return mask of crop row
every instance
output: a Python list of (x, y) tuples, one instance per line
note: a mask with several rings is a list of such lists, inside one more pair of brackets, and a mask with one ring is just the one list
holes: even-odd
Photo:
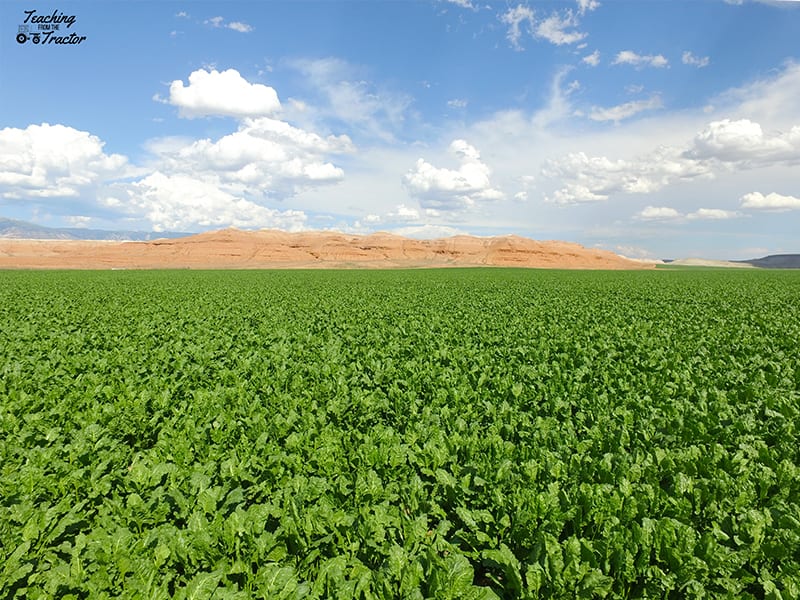
[(642, 273), (596, 273), (481, 269), (373, 272), (206, 272), (0, 273), (0, 597), (5, 598), (576, 598), (800, 598), (800, 276), (792, 272), (661, 271)]

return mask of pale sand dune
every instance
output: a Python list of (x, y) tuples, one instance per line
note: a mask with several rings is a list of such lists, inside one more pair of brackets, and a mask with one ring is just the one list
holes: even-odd
[(578, 244), (556, 241), (541, 242), (513, 235), (485, 238), (462, 236), (431, 240), (415, 240), (383, 232), (362, 236), (331, 232), (308, 232), (290, 233), (274, 230), (248, 231), (225, 229), (181, 238), (163, 239), (145, 242), (111, 242), (40, 240), (0, 240), (0, 268), (33, 269), (183, 269), (336, 268), (410, 268), (464, 266), (510, 266), (540, 268), (586, 269), (646, 269), (654, 266), (624, 258), (608, 251), (586, 248)]
[(756, 268), (752, 265), (747, 263), (741, 263), (729, 261), (698, 258), (688, 258), (671, 261), (669, 264), (673, 266), (685, 266), (708, 267), (741, 268)]

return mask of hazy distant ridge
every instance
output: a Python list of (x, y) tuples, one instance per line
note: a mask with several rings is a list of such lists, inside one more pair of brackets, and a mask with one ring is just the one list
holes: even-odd
[[(0, 218), (0, 239), (58, 240), (101, 241), (150, 241), (158, 239), (172, 239), (192, 236), (196, 234), (181, 232), (114, 231), (82, 228), (52, 228), (14, 219)], [(746, 260), (730, 261), (711, 260), (699, 258), (687, 258), (664, 261), (675, 266), (690, 266), (753, 267), (768, 269), (800, 269), (800, 254), (781, 254)]]
[(0, 218), (0, 238), (9, 239), (56, 240), (141, 241), (148, 241), (160, 238), (172, 238), (192, 235), (184, 232), (153, 232), (131, 231), (115, 231), (81, 228), (54, 228), (38, 225), (28, 222), (4, 218)]
[(760, 268), (775, 269), (800, 269), (800, 254), (779, 254), (777, 255), (769, 255), (761, 258), (742, 261), (737, 262), (746, 263)]

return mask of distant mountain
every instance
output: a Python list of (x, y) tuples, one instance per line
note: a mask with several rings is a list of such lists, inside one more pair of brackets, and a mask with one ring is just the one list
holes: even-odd
[(775, 269), (800, 269), (800, 254), (782, 254), (778, 255), (770, 255), (761, 258), (742, 261), (737, 262), (746, 263), (760, 268)]
[(13, 219), (0, 218), (0, 238), (9, 239), (54, 240), (91, 240), (114, 241), (147, 241), (160, 238), (174, 238), (192, 235), (184, 232), (153, 232), (131, 231), (115, 231), (80, 228), (53, 228)]
[(417, 240), (382, 232), (366, 235), (356, 235), (326, 231), (283, 232), (274, 230), (244, 231), (231, 228), (178, 238), (147, 241), (119, 242), (59, 240), (0, 240), (0, 269), (188, 269), (359, 268), (414, 268), (488, 266), (569, 269), (653, 269), (655, 265), (628, 260), (609, 251), (556, 241), (537, 241), (513, 235), (482, 238), (463, 235), (431, 240)]

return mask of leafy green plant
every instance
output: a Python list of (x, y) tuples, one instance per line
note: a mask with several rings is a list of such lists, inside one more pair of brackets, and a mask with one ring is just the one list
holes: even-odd
[(793, 272), (666, 271), (622, 273), (455, 269), (426, 271), (220, 272), (0, 272), (0, 599), (110, 597), (187, 598), (800, 598), (800, 304), (800, 276)]

